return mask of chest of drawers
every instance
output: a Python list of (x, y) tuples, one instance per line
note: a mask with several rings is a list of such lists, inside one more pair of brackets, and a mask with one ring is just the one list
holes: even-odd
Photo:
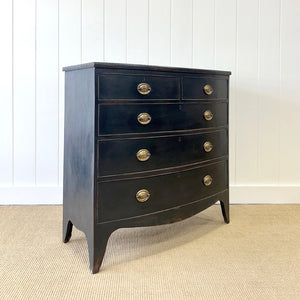
[(63, 197), (63, 242), (69, 242), (73, 224), (85, 233), (88, 243), (91, 273), (96, 273), (100, 268), (109, 236), (118, 228), (167, 224), (187, 218), (220, 201), (222, 211), (225, 222), (229, 223), (228, 170), (228, 84), (230, 72), (179, 68), (172, 68), (136, 65), (103, 63), (91, 63), (63, 68), (65, 72), (64, 178)]

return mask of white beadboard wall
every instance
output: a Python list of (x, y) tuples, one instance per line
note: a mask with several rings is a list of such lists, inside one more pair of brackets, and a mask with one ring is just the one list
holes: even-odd
[(230, 182), (232, 203), (300, 203), (300, 23), (300, 0), (55, 0), (2, 0), (0, 4), (1, 63), (0, 74), (0, 138), (0, 204), (53, 204), (62, 203), (63, 130), (64, 112), (64, 79), (63, 66), (94, 61), (118, 62), (230, 70), (232, 74), (230, 84)]

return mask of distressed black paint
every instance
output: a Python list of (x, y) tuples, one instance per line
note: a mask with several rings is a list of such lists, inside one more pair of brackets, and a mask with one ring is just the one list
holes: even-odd
[[(96, 273), (100, 268), (109, 236), (115, 230), (122, 227), (147, 226), (171, 223), (190, 217), (220, 200), (224, 221), (229, 223), (228, 172), (228, 82), (229, 72), (180, 68), (171, 68), (122, 64), (90, 63), (66, 68), (65, 104), (64, 188), (63, 197), (63, 242), (69, 242), (73, 225), (85, 232), (88, 242), (91, 272)], [(148, 189), (151, 195), (149, 200), (143, 203), (138, 202), (134, 196), (139, 189)], [(138, 93), (136, 87), (139, 82), (148, 82), (151, 86), (151, 92), (144, 96)], [(140, 149), (148, 149), (151, 153), (150, 160), (143, 162), (137, 160), (136, 152)], [(137, 120), (137, 115), (143, 112), (149, 113), (152, 119), (149, 125), (140, 125)], [(209, 174), (214, 178), (212, 184), (207, 187), (203, 184), (203, 177)], [(203, 91), (203, 84), (210, 84), (215, 92), (208, 96)], [(204, 141), (211, 141), (214, 149), (208, 153), (203, 150)], [(211, 121), (206, 121), (203, 115), (206, 109), (212, 110), (214, 116)]]

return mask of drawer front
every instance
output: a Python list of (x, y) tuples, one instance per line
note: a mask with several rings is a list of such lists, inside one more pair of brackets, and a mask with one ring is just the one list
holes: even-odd
[[(227, 175), (228, 165), (226, 160), (220, 162), (172, 174), (162, 175), (139, 179), (131, 179), (119, 181), (101, 182), (97, 183), (98, 204), (98, 223), (120, 219), (133, 217), (155, 212), (162, 210), (171, 208), (195, 201), (222, 191), (228, 188), (228, 179)], [(206, 183), (209, 183), (207, 175), (211, 176), (212, 180), (210, 185), (206, 186), (203, 179), (206, 178)], [(149, 192), (150, 196), (148, 200), (144, 202), (139, 202), (145, 200), (145, 191)]]
[[(99, 75), (98, 79), (99, 91), (98, 99), (120, 99), (136, 99), (141, 100), (157, 99), (161, 99), (178, 100), (180, 97), (180, 81), (179, 77), (163, 76), (157, 76), (129, 75), (125, 75), (112, 74), (108, 75)], [(139, 85), (143, 83), (145, 85)]]
[(198, 162), (226, 155), (227, 153), (227, 129), (209, 133), (189, 135), (182, 135), (159, 137), (155, 137), (140, 139), (114, 140), (108, 140), (98, 141), (98, 176), (103, 176), (120, 174), (125, 173), (140, 172), (177, 166)]
[[(228, 121), (228, 106), (226, 102), (215, 102), (215, 103), (175, 104), (144, 104), (101, 105), (98, 106), (98, 135), (117, 134), (144, 133), (163, 131), (186, 130), (224, 126), (226, 126)], [(144, 125), (139, 123), (138, 116), (142, 113), (147, 113), (151, 118), (148, 124)], [(209, 111), (213, 114), (211, 119), (205, 119), (205, 113)]]
[(210, 77), (193, 78), (191, 77), (183, 77), (183, 99), (189, 100), (214, 99), (228, 99), (228, 81), (225, 79), (218, 79)]

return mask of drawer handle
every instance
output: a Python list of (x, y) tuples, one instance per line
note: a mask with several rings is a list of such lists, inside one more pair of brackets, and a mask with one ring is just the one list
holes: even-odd
[(210, 95), (213, 93), (213, 88), (210, 86), (212, 85), (206, 84), (203, 89), (205, 93), (205, 94)]
[(146, 95), (150, 93), (151, 91), (151, 86), (147, 83), (142, 83), (138, 84), (137, 88), (138, 92), (142, 95)]
[(146, 125), (150, 123), (151, 121), (151, 116), (147, 113), (140, 113), (137, 118), (138, 122), (143, 125)]
[(137, 152), (136, 156), (139, 161), (147, 161), (150, 157), (151, 156), (150, 152), (146, 149), (141, 149)]
[(204, 116), (205, 120), (209, 121), (213, 119), (213, 114), (210, 110), (206, 110), (204, 113)]
[(212, 183), (212, 177), (209, 175), (207, 175), (203, 178), (203, 182), (205, 186), (210, 186)]
[(148, 190), (144, 189), (141, 189), (143, 190), (139, 190), (136, 194), (136, 197), (137, 201), (141, 202), (145, 202), (150, 198), (150, 194)]
[(209, 152), (212, 151), (213, 147), (212, 143), (210, 141), (206, 141), (203, 146), (203, 147), (205, 151), (205, 152)]

